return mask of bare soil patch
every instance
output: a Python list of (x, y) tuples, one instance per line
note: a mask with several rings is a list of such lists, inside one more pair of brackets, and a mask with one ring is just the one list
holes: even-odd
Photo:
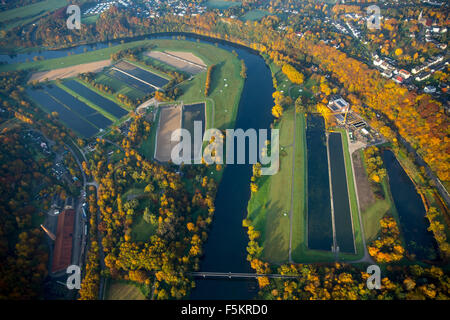
[(362, 160), (361, 156), (359, 152), (354, 152), (352, 156), (353, 157), (353, 161), (355, 176), (357, 187), (359, 202), (361, 211), (363, 212), (369, 208), (369, 207), (377, 201), (371, 189), (370, 183), (368, 180)]
[(171, 142), (171, 136), (173, 131), (180, 128), (181, 124), (181, 106), (175, 105), (167, 106), (160, 107), (160, 114), (158, 126), (157, 137), (157, 143), (155, 155), (155, 159), (161, 162), (168, 162), (171, 158), (171, 152), (173, 148), (178, 142)]
[(88, 63), (73, 66), (45, 71), (41, 72), (37, 72), (31, 75), (29, 82), (36, 81), (41, 82), (41, 81), (61, 79), (67, 78), (74, 77), (81, 73), (90, 72), (98, 72), (111, 64), (111, 60), (107, 59), (109, 60), (105, 60)]
[(194, 75), (202, 72), (206, 70), (206, 66), (202, 59), (199, 58), (193, 54), (188, 52), (181, 52), (169, 51), (165, 52), (155, 51), (145, 53), (150, 57), (165, 63), (176, 68), (180, 70)]

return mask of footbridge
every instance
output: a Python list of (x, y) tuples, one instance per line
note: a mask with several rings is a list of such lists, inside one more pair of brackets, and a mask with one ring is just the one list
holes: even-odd
[(255, 279), (260, 277), (275, 278), (280, 278), (289, 279), (301, 277), (298, 275), (293, 275), (271, 274), (264, 274), (250, 273), (218, 272), (204, 272), (200, 271), (198, 272), (192, 272), (188, 273), (188, 275), (199, 278), (216, 278), (243, 279), (248, 278), (252, 279), (253, 278)]

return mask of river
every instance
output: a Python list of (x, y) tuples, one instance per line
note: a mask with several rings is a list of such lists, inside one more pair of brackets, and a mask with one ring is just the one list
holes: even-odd
[[(216, 272), (253, 272), (246, 258), (247, 254), (246, 249), (248, 238), (241, 222), (247, 216), (247, 204), (250, 197), (250, 179), (252, 172), (251, 165), (227, 165), (220, 183), (215, 201), (216, 210), (208, 239), (204, 247), (200, 270)], [(261, 56), (249, 49), (220, 40), (184, 33), (167, 33), (123, 40), (127, 42), (149, 39), (170, 39), (174, 36), (184, 36), (186, 40), (216, 44), (221, 48), (238, 54), (239, 59), (243, 59), (247, 68), (247, 75), (240, 101), (234, 128), (253, 129), (269, 128), (272, 120), (271, 112), (273, 87), (270, 70)], [(401, 229), (407, 244), (407, 249), (421, 259), (434, 259), (436, 244), (430, 232), (426, 230), (428, 224), (422, 202), (412, 183), (390, 151), (384, 151), (383, 158), (388, 172), (390, 188), (401, 223)], [(328, 175), (326, 167), (327, 160), (323, 120), (310, 116), (308, 123), (308, 132), (312, 133), (308, 139), (308, 191), (316, 185), (315, 192), (309, 192), (309, 196), (314, 195), (315, 199), (308, 198), (308, 207), (322, 206), (319, 222), (326, 225), (314, 228), (309, 227), (309, 246), (322, 250), (330, 250), (332, 243), (331, 235), (330, 202)], [(202, 279), (196, 279), (196, 287), (191, 294), (190, 299), (250, 299), (256, 296), (257, 289), (256, 280)], [(0, 55), (0, 62), (11, 63), (24, 62), (38, 55), (48, 59), (67, 56), (68, 52), (76, 54), (120, 44), (120, 39), (106, 43), (100, 43), (93, 45), (82, 45), (67, 49), (30, 52), (13, 56)], [(321, 164), (323, 168), (313, 170), (312, 166)], [(320, 237), (314, 235), (314, 230), (321, 230)], [(319, 152), (319, 155), (313, 156), (314, 152)], [(317, 161), (318, 157), (326, 161)]]
[[(247, 204), (250, 197), (250, 178), (252, 174), (251, 165), (227, 165), (220, 183), (215, 201), (215, 213), (208, 239), (203, 250), (204, 254), (200, 266), (200, 271), (233, 272), (254, 272), (246, 259), (247, 255), (246, 248), (248, 241), (246, 231), (242, 226), (242, 220), (247, 216)], [(235, 51), (239, 59), (243, 59), (247, 68), (247, 76), (242, 93), (236, 118), (235, 127), (245, 130), (249, 128), (260, 129), (269, 129), (272, 120), (271, 109), (273, 103), (272, 94), (274, 90), (270, 70), (261, 56), (250, 49), (221, 40), (183, 33), (167, 33), (123, 40), (127, 42), (149, 39), (170, 39), (174, 36), (182, 36), (189, 41), (199, 41), (215, 45), (230, 52)], [(254, 297), (257, 291), (257, 284), (255, 280), (203, 279), (196, 279), (196, 287), (191, 294), (190, 299), (250, 299)], [(0, 61), (6, 63), (16, 63), (32, 61), (34, 56), (38, 55), (48, 59), (64, 57), (69, 53), (77, 54), (120, 44), (121, 39), (105, 43), (100, 43), (93, 45), (83, 45), (65, 49), (29, 52), (15, 55), (0, 55)]]

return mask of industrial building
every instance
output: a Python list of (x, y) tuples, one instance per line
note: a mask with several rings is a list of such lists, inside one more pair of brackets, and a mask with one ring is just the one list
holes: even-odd
[(52, 273), (57, 273), (66, 270), (69, 265), (71, 265), (72, 259), (73, 236), (75, 219), (75, 210), (71, 209), (67, 209), (59, 214), (57, 227), (56, 238), (54, 246), (54, 250), (52, 266)]

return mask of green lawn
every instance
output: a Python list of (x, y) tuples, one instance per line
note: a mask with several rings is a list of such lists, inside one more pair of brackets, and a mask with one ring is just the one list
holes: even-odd
[(256, 21), (261, 19), (265, 16), (270, 15), (271, 13), (265, 10), (261, 10), (257, 9), (255, 10), (251, 10), (241, 17), (243, 21)]
[(100, 16), (100, 14), (95, 14), (97, 15), (91, 15), (86, 17), (82, 17), (81, 22), (83, 24), (92, 24), (96, 23), (97, 20)]
[(105, 300), (145, 300), (145, 297), (141, 291), (138, 286), (130, 282), (125, 281), (121, 281), (109, 279), (105, 292)]
[(289, 238), (290, 230), (289, 213), (291, 209), (292, 172), (293, 158), (293, 145), (294, 113), (292, 110), (285, 113), (276, 128), (280, 128), (280, 163), (279, 172), (272, 176), (261, 176), (258, 181), (259, 188), (258, 192), (252, 195), (248, 205), (248, 218), (252, 221), (252, 225), (261, 232), (260, 244), (263, 248), (261, 259), (275, 263), (282, 263), (288, 261), (289, 256)]
[(207, 1), (206, 5), (208, 8), (217, 9), (228, 9), (232, 7), (241, 5), (242, 3), (238, 1), (233, 2), (235, 1), (216, 0), (211, 0)]
[(131, 237), (133, 242), (141, 241), (144, 242), (148, 242), (150, 237), (155, 234), (156, 230), (156, 225), (152, 225), (151, 223), (147, 223), (143, 218), (143, 214), (138, 215), (140, 216), (135, 217), (133, 223), (131, 227)]
[(154, 122), (151, 126), (150, 133), (147, 139), (142, 142), (139, 148), (139, 152), (146, 158), (150, 160), (153, 159), (155, 150), (156, 138), (157, 128), (159, 120), (159, 114), (160, 116), (159, 109), (158, 109), (156, 117)]
[[(396, 210), (391, 198), (387, 177), (382, 180), (382, 189), (386, 199), (377, 199), (371, 206), (361, 213), (363, 224), (365, 236), (366, 244), (369, 245), (371, 241), (375, 239), (381, 229), (379, 221), (381, 220), (386, 213), (391, 212), (395, 217)], [(361, 156), (362, 161), (365, 169), (364, 154), (360, 149)]]

